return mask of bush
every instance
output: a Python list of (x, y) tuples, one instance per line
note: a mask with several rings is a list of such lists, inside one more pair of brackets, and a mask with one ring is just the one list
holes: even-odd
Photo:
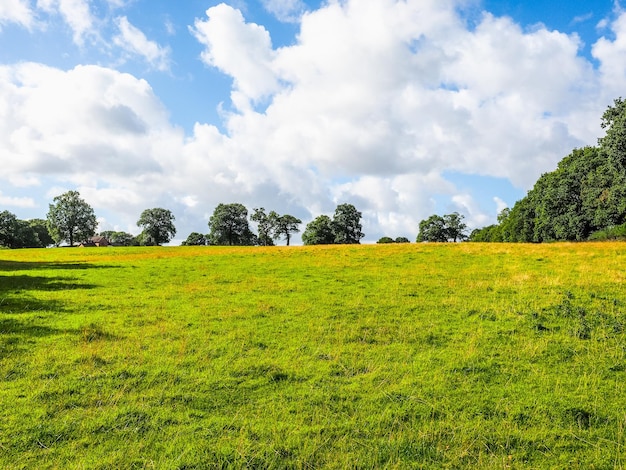
[(613, 226), (594, 232), (589, 236), (588, 240), (593, 241), (618, 240), (626, 240), (626, 223), (621, 225)]
[(394, 243), (394, 240), (391, 238), (387, 236), (384, 236), (377, 241), (378, 244), (383, 244)]

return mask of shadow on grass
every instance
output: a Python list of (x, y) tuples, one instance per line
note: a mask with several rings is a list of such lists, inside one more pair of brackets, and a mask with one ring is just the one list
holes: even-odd
[(70, 262), (66, 263), (58, 262), (49, 262), (39, 261), (35, 262), (29, 261), (0, 260), (0, 271), (4, 271), (8, 272), (15, 271), (40, 270), (49, 270), (53, 269), (66, 270), (106, 269), (107, 268), (118, 267), (116, 266), (99, 264), (81, 263)]
[(27, 313), (38, 311), (51, 311), (58, 312), (67, 311), (65, 304), (57, 300), (42, 300), (35, 297), (30, 292), (37, 291), (52, 292), (56, 291), (81, 289), (94, 289), (96, 285), (82, 282), (74, 277), (58, 275), (51, 276), (32, 275), (21, 271), (44, 270), (59, 270), (59, 275), (62, 271), (79, 269), (83, 270), (108, 268), (112, 266), (83, 263), (56, 263), (0, 260), (0, 313), (13, 314)]

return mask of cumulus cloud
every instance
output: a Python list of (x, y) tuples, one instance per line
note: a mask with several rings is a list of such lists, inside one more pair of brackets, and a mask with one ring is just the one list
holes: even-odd
[(161, 71), (165, 71), (169, 70), (170, 64), (170, 49), (167, 47), (161, 47), (156, 42), (148, 40), (144, 33), (130, 23), (126, 17), (118, 17), (115, 21), (120, 33), (113, 38), (113, 42), (128, 53), (132, 55), (141, 57), (153, 68)]
[(30, 2), (27, 0), (3, 0), (0, 4), (0, 30), (4, 24), (12, 23), (16, 23), (28, 29), (30, 29), (34, 23), (34, 14), (30, 6)]
[(191, 32), (205, 48), (201, 56), (203, 61), (208, 65), (216, 67), (234, 79), (234, 88), (231, 96), (234, 104), (241, 110), (248, 109), (251, 101), (255, 101), (277, 90), (277, 83), (275, 74), (271, 69), (274, 54), (269, 33), (265, 28), (253, 23), (246, 23), (241, 12), (225, 4), (221, 4), (206, 10), (207, 20), (196, 20)]
[[(146, 81), (102, 67), (84, 66), (65, 71), (30, 63), (0, 67), (0, 152), (9, 157), (0, 177), (9, 180), (19, 174), (50, 175), (81, 190), (95, 206), (120, 214), (131, 224), (145, 207), (165, 206), (177, 213), (177, 220), (201, 220), (192, 230), (206, 230), (206, 220), (218, 202), (237, 202), (292, 213), (306, 221), (322, 213), (331, 214), (337, 203), (350, 202), (363, 212), (368, 241), (384, 235), (412, 237), (420, 220), (435, 212), (441, 199), (447, 201), (446, 210), (459, 210), (473, 226), (491, 222), (502, 207), (502, 195), (494, 194), (494, 207), (483, 209), (466, 188), (458, 188), (444, 176), (447, 172), (505, 178), (520, 188), (528, 189), (542, 172), (549, 171), (574, 147), (597, 142), (601, 112), (625, 88), (626, 14), (611, 23), (612, 37), (599, 39), (592, 48), (597, 67), (580, 55), (580, 38), (539, 26), (528, 32), (509, 19), (485, 14), (470, 28), (453, 0), (348, 0), (328, 3), (299, 17), (300, 31), (293, 45), (275, 49), (265, 27), (247, 22), (240, 11), (223, 3), (209, 9), (190, 29), (203, 48), (201, 59), (232, 78), (232, 111), (224, 115), (223, 130), (199, 122), (189, 136), (168, 122), (166, 111)], [(147, 38), (121, 17), (119, 43), (130, 52), (144, 48)]]

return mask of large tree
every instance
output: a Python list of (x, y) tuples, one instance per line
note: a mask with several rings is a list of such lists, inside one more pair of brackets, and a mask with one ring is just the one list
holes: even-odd
[(332, 221), (332, 228), (334, 235), (334, 242), (338, 244), (356, 244), (360, 243), (360, 239), (365, 235), (362, 232), (362, 226), (360, 222), (362, 214), (351, 204), (342, 204), (337, 206)]
[(175, 218), (171, 211), (161, 208), (145, 209), (141, 214), (137, 224), (138, 226), (143, 228), (143, 245), (161, 245), (170, 241), (176, 235), (176, 229), (173, 222)]
[(14, 248), (15, 243), (16, 239), (16, 235), (18, 220), (15, 214), (14, 214), (6, 210), (1, 212), (0, 213), (0, 246), (2, 246), (10, 248)]
[(278, 216), (276, 212), (272, 211), (268, 214), (265, 213), (265, 209), (262, 207), (260, 208), (255, 208), (253, 214), (249, 217), (253, 222), (257, 223), (258, 239), (258, 244), (262, 246), (274, 246), (273, 235), (276, 224), (276, 220)]
[(211, 245), (234, 245), (239, 246), (256, 244), (257, 238), (250, 230), (247, 217), (248, 212), (245, 206), (239, 203), (219, 204), (215, 209), (213, 214), (210, 218), (208, 224), (210, 231), (207, 242)]
[(192, 232), (187, 238), (186, 240), (182, 242), (181, 246), (200, 246), (205, 245), (207, 244), (207, 240), (205, 235), (198, 232)]
[(46, 247), (54, 244), (54, 240), (49, 233), (47, 224), (46, 220), (42, 219), (32, 219), (27, 222), (33, 229), (37, 235), (38, 239), (40, 243), (39, 247)]
[(335, 236), (332, 225), (332, 220), (326, 215), (321, 215), (309, 223), (307, 225), (302, 235), (302, 240), (304, 245), (333, 244), (335, 241)]
[(303, 222), (294, 216), (287, 214), (280, 216), (276, 216), (273, 233), (274, 238), (277, 239), (284, 236), (288, 247), (290, 244), (291, 234), (300, 232), (299, 225)]
[(75, 241), (84, 241), (95, 234), (97, 224), (97, 220), (93, 208), (81, 198), (79, 192), (75, 191), (69, 191), (52, 199), (54, 203), (49, 205), (49, 211), (47, 215), (47, 223), (50, 234), (57, 245), (64, 241), (68, 241), (70, 246), (73, 246)]
[(416, 241), (419, 242), (447, 242), (448, 240), (445, 222), (444, 218), (438, 215), (434, 214), (427, 219), (420, 221), (418, 235)]

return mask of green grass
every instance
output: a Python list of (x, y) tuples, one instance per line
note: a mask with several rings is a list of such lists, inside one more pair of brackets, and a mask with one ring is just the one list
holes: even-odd
[(626, 463), (626, 245), (617, 243), (535, 245), (473, 244), (242, 248), (191, 247), (21, 250), (0, 252), (0, 467), (5, 468), (464, 468), (623, 468)]

